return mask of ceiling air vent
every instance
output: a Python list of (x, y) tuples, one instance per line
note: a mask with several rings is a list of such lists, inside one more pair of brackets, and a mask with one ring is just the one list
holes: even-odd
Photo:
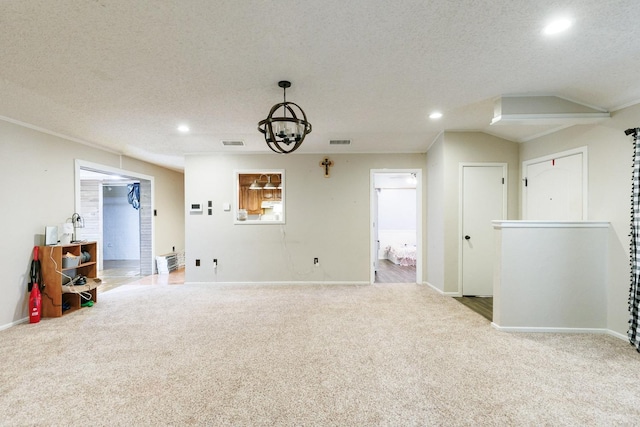
[(346, 139), (342, 140), (331, 140), (329, 141), (330, 145), (349, 145), (351, 144), (351, 140), (347, 140)]
[(231, 141), (223, 140), (222, 142), (224, 146), (244, 146), (244, 142), (242, 141)]

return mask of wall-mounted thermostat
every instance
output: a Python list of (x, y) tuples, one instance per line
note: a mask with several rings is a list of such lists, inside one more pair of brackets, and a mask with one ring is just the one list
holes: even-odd
[(190, 213), (202, 213), (203, 211), (203, 207), (201, 203), (193, 203), (191, 204), (190, 205)]

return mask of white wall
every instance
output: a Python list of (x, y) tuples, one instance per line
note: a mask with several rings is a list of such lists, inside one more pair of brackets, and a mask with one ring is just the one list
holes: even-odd
[(381, 250), (378, 255), (379, 258), (385, 258), (385, 248), (389, 246), (412, 245), (416, 245), (416, 225), (417, 217), (416, 194), (416, 189), (406, 188), (401, 189), (383, 188), (378, 195), (378, 238)]
[(379, 193), (378, 214), (379, 228), (382, 230), (415, 230), (416, 226), (416, 189), (382, 189)]
[(445, 258), (444, 245), (445, 238), (444, 227), (444, 196), (445, 192), (444, 183), (444, 134), (441, 134), (429, 149), (427, 156), (427, 179), (426, 204), (427, 208), (426, 223), (427, 236), (426, 249), (427, 258), (425, 275), (427, 283), (443, 291), (445, 279), (444, 276)]
[(5, 225), (3, 239), (4, 244), (0, 248), (0, 258), (3, 269), (3, 278), (0, 282), (0, 329), (27, 318), (27, 285), (33, 246), (42, 244), (45, 225), (57, 225), (66, 221), (74, 211), (75, 177), (75, 158), (112, 167), (139, 172), (155, 177), (155, 203), (159, 213), (155, 225), (155, 252), (162, 253), (170, 251), (172, 243), (182, 249), (184, 240), (183, 182), (183, 174), (101, 150), (0, 120), (0, 171), (4, 184), (0, 190), (0, 198), (3, 204), (0, 217)]
[(629, 317), (627, 305), (628, 301), (630, 281), (629, 254), (629, 236), (632, 181), (632, 165), (633, 145), (631, 137), (625, 136), (624, 129), (640, 127), (640, 104), (611, 113), (613, 118), (604, 121), (597, 125), (586, 125), (576, 126), (521, 144), (521, 161), (528, 160), (587, 145), (589, 162), (588, 219), (595, 221), (607, 221), (611, 223), (609, 242), (609, 253), (607, 283), (607, 324), (609, 329), (621, 334), (626, 334)]
[[(219, 155), (187, 156), (185, 171), (185, 195), (187, 204), (197, 202), (206, 204), (211, 199), (214, 208), (212, 216), (186, 214), (186, 282), (343, 282), (370, 283), (370, 170), (386, 168), (395, 169), (425, 169), (425, 154), (389, 155), (333, 155), (329, 157), (334, 163), (328, 179), (324, 177), (323, 169), (319, 165), (323, 155), (292, 154), (288, 156), (264, 155)], [(233, 211), (227, 212), (222, 210), (223, 203), (235, 203), (234, 169), (285, 169), (286, 225), (233, 225)], [(319, 257), (320, 267), (313, 267), (314, 257)], [(212, 266), (214, 257), (218, 261), (217, 271)], [(201, 267), (195, 267), (195, 259), (201, 259)]]

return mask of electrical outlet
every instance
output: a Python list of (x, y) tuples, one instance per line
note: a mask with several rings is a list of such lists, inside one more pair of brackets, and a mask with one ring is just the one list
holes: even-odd
[(218, 260), (217, 259), (213, 259), (213, 262), (214, 268), (217, 268), (218, 264)]
[(195, 262), (195, 264), (198, 268), (200, 265), (200, 259), (196, 259)]
[(313, 262), (314, 264), (314, 266), (319, 266), (319, 260), (318, 258), (314, 258)]

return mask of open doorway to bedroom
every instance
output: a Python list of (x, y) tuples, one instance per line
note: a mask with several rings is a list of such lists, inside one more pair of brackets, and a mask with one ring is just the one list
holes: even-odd
[(420, 283), (421, 273), (421, 215), (421, 170), (408, 170), (380, 171), (372, 171), (371, 211), (372, 215), (372, 240), (371, 245), (372, 283)]

